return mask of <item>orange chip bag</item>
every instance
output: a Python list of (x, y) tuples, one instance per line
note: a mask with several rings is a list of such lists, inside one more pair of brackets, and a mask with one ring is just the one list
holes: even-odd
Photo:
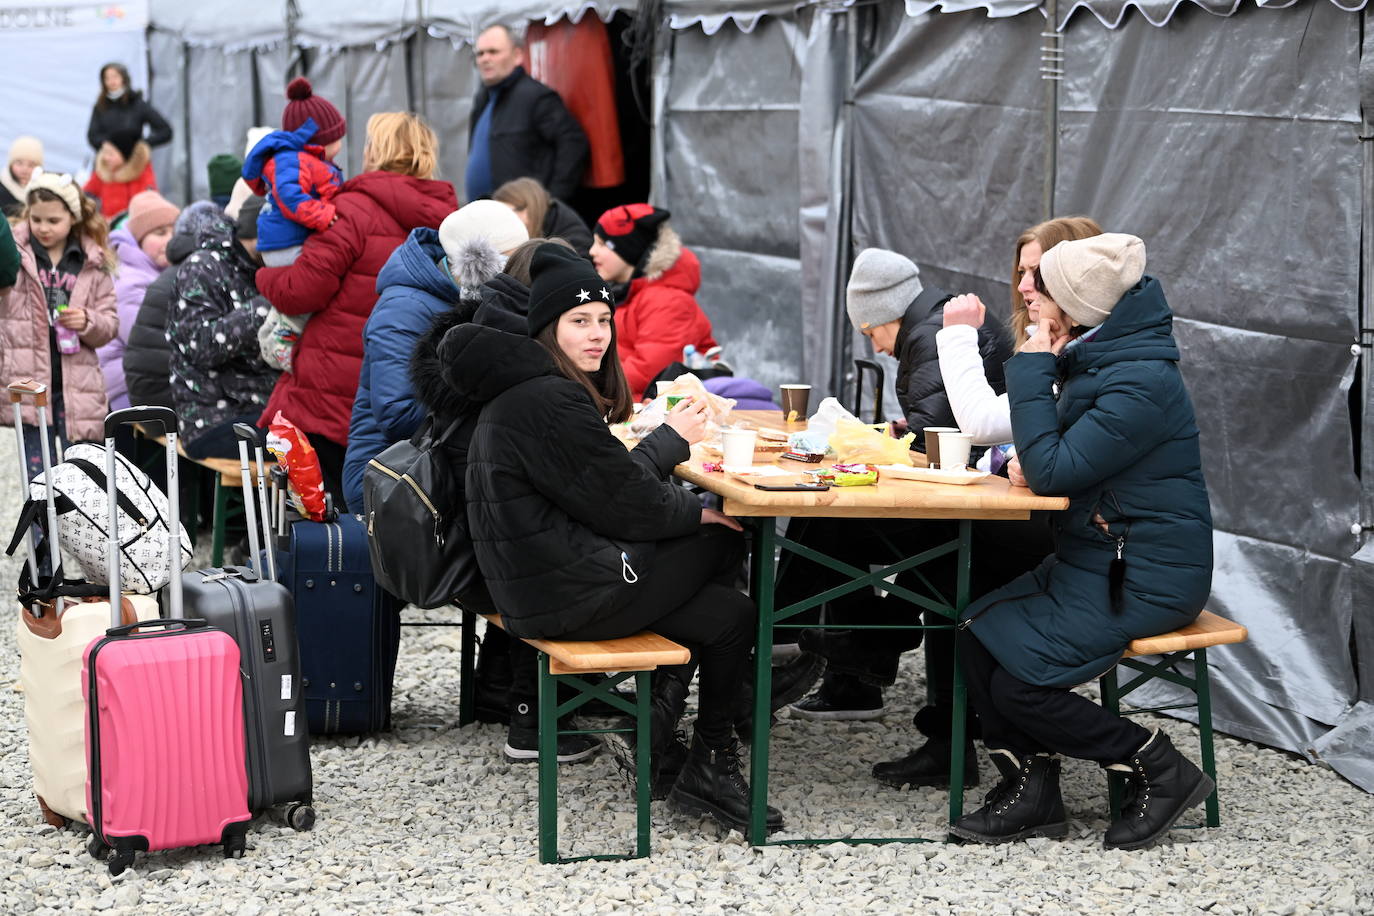
[(326, 512), (326, 493), (323, 483), (319, 459), (307, 436), (278, 411), (271, 422), (266, 445), (288, 473), (290, 497), (300, 515), (313, 521), (324, 521)]

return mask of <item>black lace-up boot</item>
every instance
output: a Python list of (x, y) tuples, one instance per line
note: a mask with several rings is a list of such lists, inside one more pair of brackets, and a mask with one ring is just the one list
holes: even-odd
[(1104, 847), (1126, 850), (1142, 849), (1155, 845), (1185, 811), (1204, 802), (1214, 789), (1214, 781), (1176, 749), (1167, 735), (1156, 729), (1145, 743), (1127, 762), (1112, 765), (1107, 769), (1129, 772), (1126, 796), (1121, 816), (1109, 826), (1104, 839)]
[(980, 809), (959, 819), (949, 830), (954, 836), (982, 843), (993, 844), (1034, 837), (1064, 837), (1068, 827), (1059, 787), (1060, 764), (1059, 759), (1042, 753), (1019, 757), (1007, 750), (994, 750), (989, 753), (1003, 778), (989, 794)]
[[(681, 673), (673, 669), (663, 669), (654, 677), (650, 697), (650, 757), (652, 798), (656, 800), (666, 797), (682, 766), (683, 755), (674, 747), (676, 726), (684, 711), (689, 688)], [(626, 718), (617, 723), (620, 728), (634, 729), (634, 718)], [(633, 751), (636, 744), (635, 731), (626, 733), (626, 742)], [(689, 669), (685, 674), (688, 679), (692, 675)]]
[[(678, 810), (690, 815), (711, 816), (723, 826), (744, 833), (748, 831), (750, 791), (741, 771), (739, 742), (733, 740), (724, 748), (712, 749), (698, 736), (694, 736), (688, 758), (669, 796), (670, 800)], [(770, 832), (783, 828), (782, 814), (769, 805), (765, 828)]]

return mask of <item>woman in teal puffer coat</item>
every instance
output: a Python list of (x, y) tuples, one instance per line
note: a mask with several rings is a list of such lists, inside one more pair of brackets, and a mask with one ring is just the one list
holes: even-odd
[(972, 604), (964, 611), (962, 651), (971, 697), (982, 719), (985, 743), (1003, 778), (983, 806), (950, 828), (956, 835), (985, 843), (1067, 833), (1067, 823), (1058, 784), (1060, 752), (1128, 773), (1132, 786), (1124, 813), (1106, 832), (1107, 847), (1131, 849), (1154, 845), (1184, 810), (1202, 802), (1213, 789), (1213, 781), (1175, 750), (1167, 736), (1109, 713), (1069, 688), (1094, 679), (1114, 666), (1131, 640), (1179, 628), (1196, 619), (1209, 595), (1212, 569), (1211, 519), (1193, 408), (1179, 371), (1170, 310), (1158, 280), (1144, 275), (1144, 244), (1132, 235), (1111, 234), (1060, 243), (1044, 255), (1036, 275), (1042, 303), (1038, 333), (1005, 365), (1014, 439), (1026, 483), (1037, 493), (1071, 498), (1056, 524), (1056, 552), (1038, 568)]

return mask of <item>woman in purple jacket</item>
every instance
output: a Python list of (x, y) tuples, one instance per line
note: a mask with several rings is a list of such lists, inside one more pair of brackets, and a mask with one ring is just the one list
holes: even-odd
[(168, 265), (166, 248), (180, 211), (155, 190), (139, 192), (131, 201), (126, 226), (112, 233), (109, 239), (119, 261), (114, 280), (119, 320), (118, 336), (97, 350), (111, 411), (131, 406), (124, 374), (123, 357), (130, 331), (135, 322), (147, 288)]

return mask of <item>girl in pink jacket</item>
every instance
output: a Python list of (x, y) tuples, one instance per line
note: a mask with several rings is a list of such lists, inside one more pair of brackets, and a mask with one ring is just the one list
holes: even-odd
[[(69, 175), (41, 172), (32, 177), (25, 190), (25, 212), (12, 231), (21, 262), (16, 285), (0, 303), (0, 382), (31, 378), (48, 386), (50, 428), (64, 446), (70, 442), (103, 439), (103, 419), (108, 410), (105, 384), (95, 349), (113, 338), (119, 330), (112, 274), (116, 260), (108, 245), (108, 227), (91, 200), (83, 196)], [(31, 477), (41, 468), (37, 416), (27, 404), (22, 417)], [(13, 425), (12, 411), (0, 411), (0, 423)]]

